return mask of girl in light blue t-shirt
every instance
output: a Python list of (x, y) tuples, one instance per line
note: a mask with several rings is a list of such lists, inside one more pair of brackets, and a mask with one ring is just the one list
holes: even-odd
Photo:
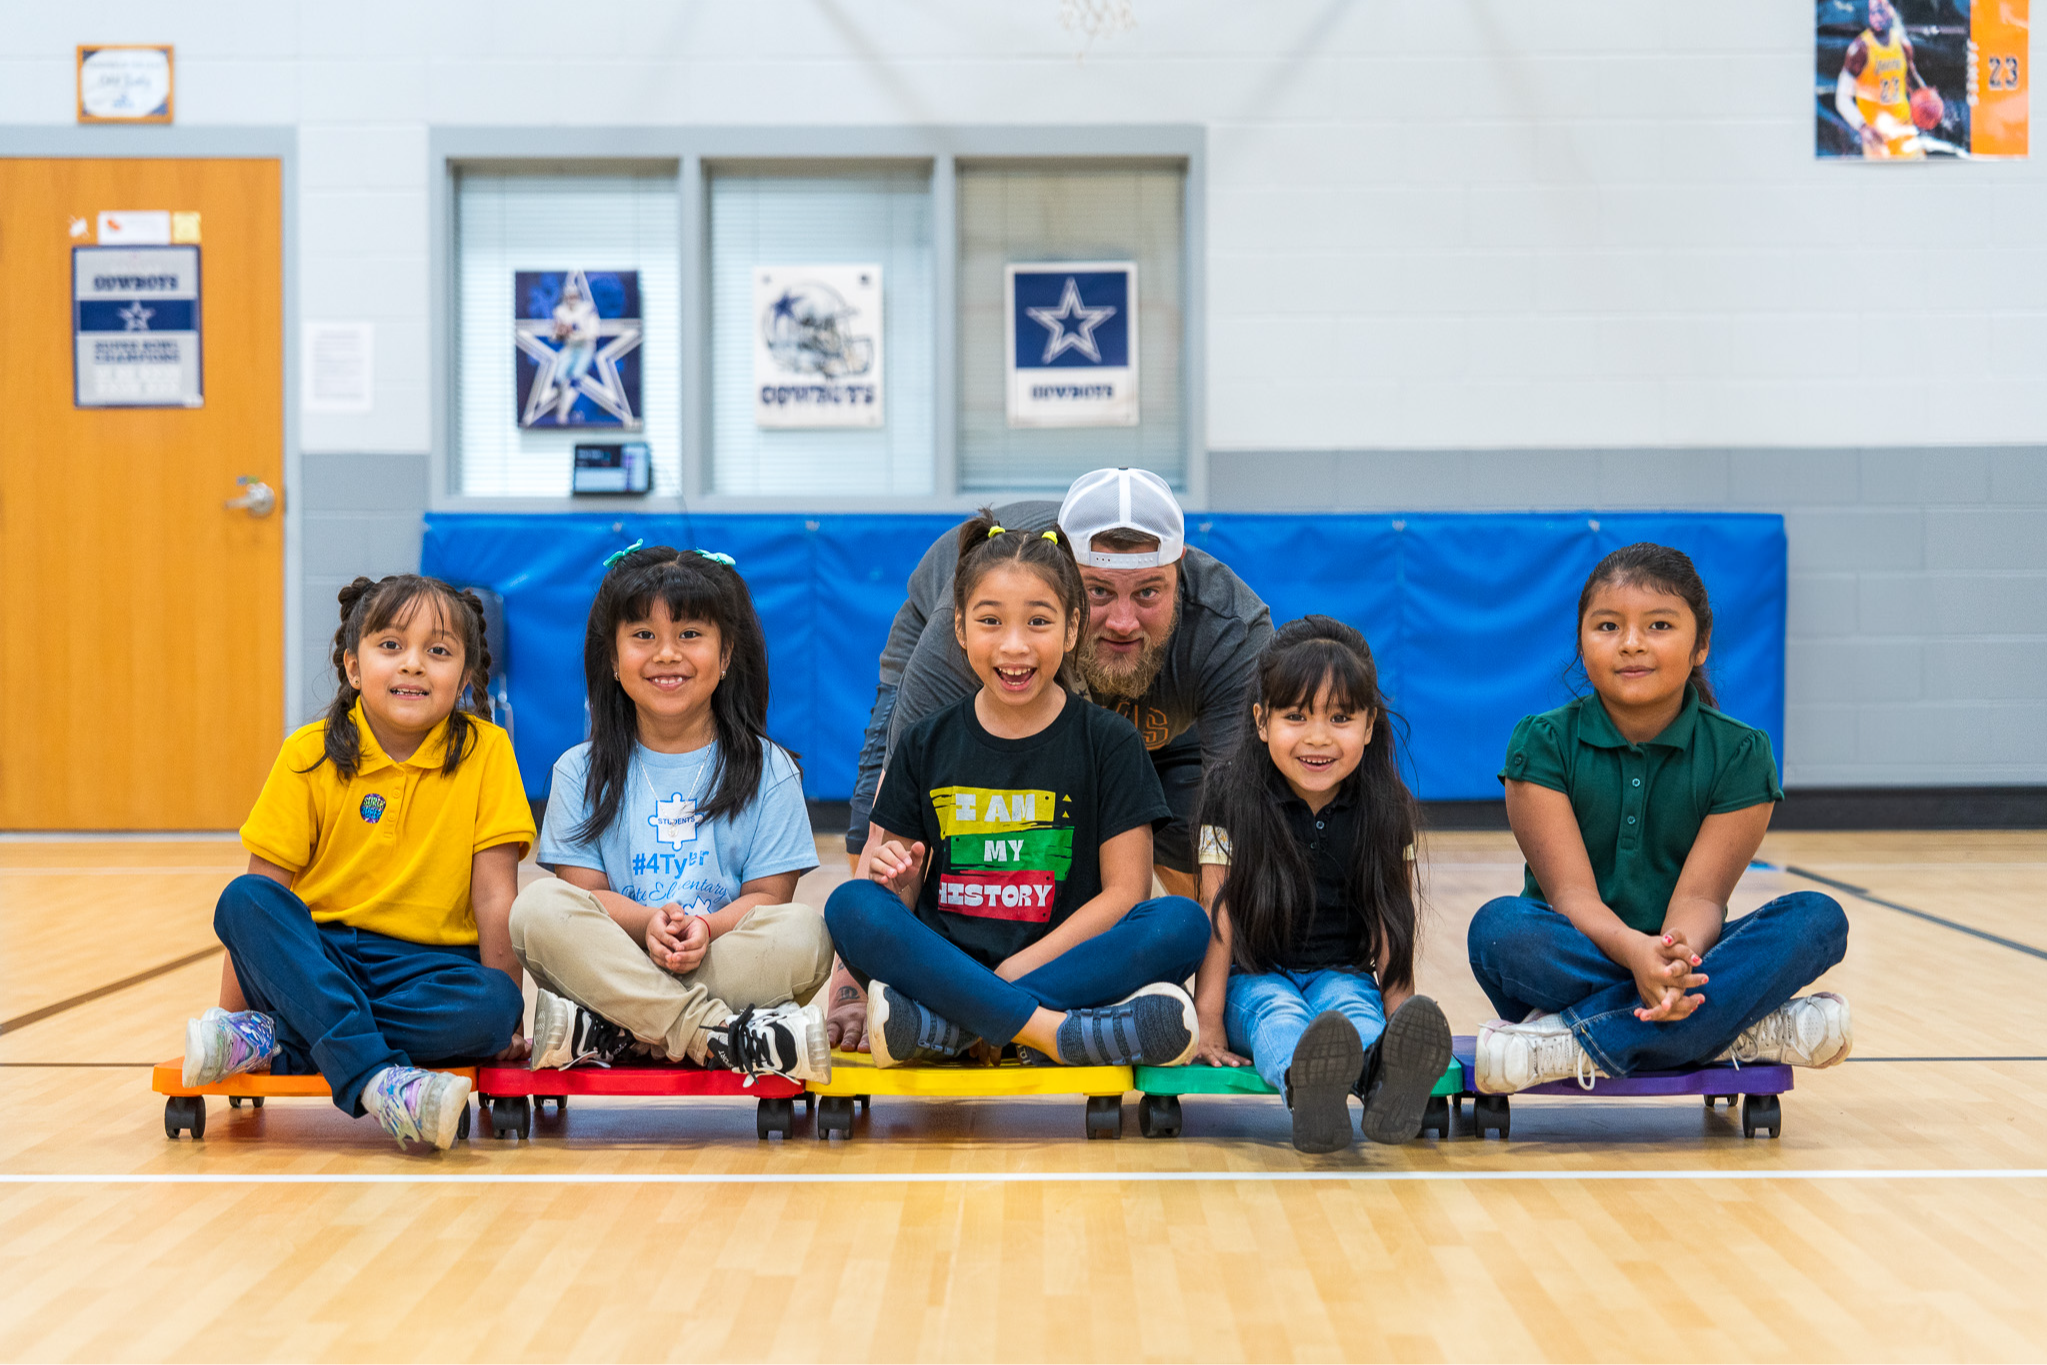
[(820, 913), (793, 900), (797, 879), (818, 864), (794, 756), (767, 737), (768, 671), (765, 638), (746, 585), (725, 555), (638, 546), (612, 556), (590, 612), (584, 650), (592, 739), (566, 752), (557, 763), (536, 860), (556, 874), (522, 890), (510, 913), (512, 946), (537, 985), (532, 1062), (535, 1068), (614, 1062), (634, 1053), (758, 1075), (827, 1080), (831, 1065), (821, 1003), (809, 1004), (830, 974), (833, 948)]

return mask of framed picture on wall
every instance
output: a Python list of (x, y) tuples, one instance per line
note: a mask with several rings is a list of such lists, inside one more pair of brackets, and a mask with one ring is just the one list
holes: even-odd
[(171, 123), (174, 117), (174, 54), (172, 45), (77, 45), (77, 122), (82, 123)]
[(643, 328), (637, 271), (516, 271), (514, 287), (516, 400), (520, 428), (613, 427), (637, 430), (642, 426), (640, 356)]

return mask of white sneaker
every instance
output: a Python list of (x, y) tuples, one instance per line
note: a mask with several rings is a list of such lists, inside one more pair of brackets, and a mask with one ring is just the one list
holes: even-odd
[(1517, 1025), (1498, 1019), (1481, 1028), (1475, 1044), (1476, 1085), (1480, 1093), (1509, 1094), (1540, 1084), (1574, 1078), (1583, 1089), (1592, 1090), (1594, 1080), (1609, 1077), (1580, 1046), (1559, 1014), (1547, 1014)]
[(832, 1067), (821, 992), (809, 1007), (790, 1002), (767, 1008), (750, 1007), (721, 1025), (705, 1029), (706, 1065), (714, 1069), (729, 1069), (749, 1076), (778, 1075), (795, 1081), (829, 1083)]
[(635, 1053), (639, 1046), (633, 1035), (572, 1001), (536, 987), (530, 1068), (534, 1070), (565, 1068), (591, 1062), (606, 1068)]
[(363, 1107), (403, 1148), (408, 1141), (423, 1141), (445, 1151), (455, 1139), (472, 1088), (468, 1077), (393, 1065), (376, 1072), (360, 1094)]
[(1745, 1064), (1780, 1064), (1816, 1068), (1830, 1067), (1846, 1059), (1852, 1050), (1852, 1028), (1848, 1003), (1839, 994), (1820, 992), (1809, 996), (1794, 998), (1745, 1030), (1719, 1059)]

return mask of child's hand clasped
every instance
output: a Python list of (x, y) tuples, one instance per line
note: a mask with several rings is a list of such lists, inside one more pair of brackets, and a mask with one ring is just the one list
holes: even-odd
[(1678, 929), (1658, 935), (1642, 935), (1629, 963), (1644, 1007), (1636, 1011), (1637, 1018), (1647, 1022), (1674, 1022), (1688, 1017), (1706, 1001), (1703, 995), (1685, 993), (1705, 985), (1710, 978), (1694, 969), (1702, 962)]
[(908, 849), (894, 839), (883, 843), (873, 853), (868, 866), (869, 879), (900, 895), (908, 890), (916, 873), (923, 867), (927, 846), (921, 841), (914, 842)]
[(655, 910), (648, 923), (647, 944), (649, 955), (656, 964), (673, 973), (686, 974), (699, 966), (710, 943), (709, 927), (703, 917), (690, 914), (671, 904)]

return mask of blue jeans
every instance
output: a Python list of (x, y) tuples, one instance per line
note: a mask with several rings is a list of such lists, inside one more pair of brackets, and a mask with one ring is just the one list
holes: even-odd
[(978, 1037), (1000, 1046), (1014, 1039), (1040, 1007), (1056, 1011), (1109, 1005), (1154, 982), (1184, 982), (1198, 968), (1211, 934), (1207, 916), (1191, 898), (1168, 896), (1141, 902), (1105, 932), (1083, 942), (1014, 982), (1006, 981), (921, 920), (893, 893), (871, 880), (846, 881), (828, 898), (824, 917), (842, 961), (865, 982), (876, 978)]
[(1286, 1093), (1285, 1079), (1295, 1049), (1308, 1024), (1321, 1013), (1335, 1009), (1355, 1026), (1365, 1047), (1370, 1047), (1385, 1029), (1382, 995), (1371, 973), (1345, 970), (1323, 970), (1311, 972), (1233, 973), (1226, 983), (1225, 1020), (1229, 1049), (1251, 1058), (1260, 1076), (1276, 1090)]
[(214, 929), (227, 948), (248, 1006), (273, 1017), (281, 1050), (272, 1067), (275, 1074), (321, 1074), (328, 1082), (337, 1108), (360, 1117), (360, 1092), (371, 1077), (385, 1066), (488, 1058), (507, 1047), (523, 1016), (524, 996), (506, 973), (481, 964), (476, 946), (418, 944), (332, 922), (316, 923), (294, 892), (266, 877), (250, 874), (234, 878), (218, 900)]
[(1503, 897), (1486, 903), (1473, 918), (1468, 937), (1469, 957), (1475, 975), (1501, 1018), (1518, 1023), (1533, 1010), (1560, 1013), (1581, 1046), (1603, 1070), (1616, 1077), (1642, 1070), (1682, 1069), (1716, 1059), (1746, 1027), (1780, 1007), (1845, 956), (1849, 922), (1837, 901), (1819, 892), (1801, 891), (1778, 898), (1728, 924), (1698, 970), (1708, 976), (1703, 1003), (1690, 1017), (1674, 1022), (1643, 1022), (1632, 1013), (1643, 1004), (1630, 971), (1609, 959), (1562, 914), (1531, 898)]

